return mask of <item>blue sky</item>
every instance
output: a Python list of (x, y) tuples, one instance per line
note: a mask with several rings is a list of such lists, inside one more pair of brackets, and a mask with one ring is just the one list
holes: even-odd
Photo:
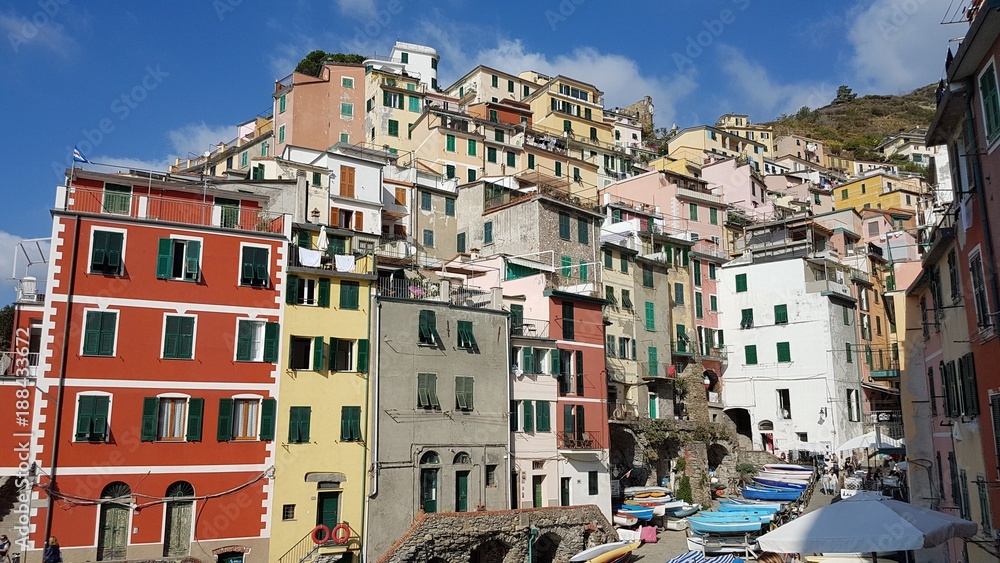
[(60, 0), (0, 1), (0, 80), (7, 134), (0, 138), (0, 150), (8, 162), (0, 187), (9, 211), (0, 223), (0, 304), (10, 300), (9, 283), (13, 244), (18, 238), (48, 236), (54, 192), (73, 146), (78, 144), (92, 161), (162, 168), (175, 157), (201, 153), (219, 141), (235, 138), (235, 125), (269, 109), (274, 80), (286, 76), (310, 49), (387, 55), (396, 39), (434, 46), (441, 56), (439, 83), (447, 85), (481, 62), (514, 73), (526, 70), (565, 74), (587, 80), (605, 91), (607, 106), (626, 105), (648, 94), (654, 99), (657, 126), (708, 124), (725, 112), (743, 112), (760, 122), (801, 107), (826, 105), (840, 84), (847, 84), (860, 93), (900, 93), (941, 79), (947, 41), (965, 34), (965, 25), (941, 25), (949, 2), (930, 0), (856, 0), (821, 3), (786, 0), (676, 0), (651, 2), (580, 0), (510, 0), (494, 4), (461, 0), (338, 0), (329, 2), (229, 0), (189, 2), (145, 2)]

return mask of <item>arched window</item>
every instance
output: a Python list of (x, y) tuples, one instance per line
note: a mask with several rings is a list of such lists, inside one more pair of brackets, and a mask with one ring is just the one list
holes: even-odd
[(166, 503), (166, 518), (163, 543), (164, 549), (164, 557), (182, 557), (190, 554), (190, 543), (193, 512), (193, 503), (191, 499), (195, 494), (194, 488), (190, 483), (183, 481), (178, 481), (167, 487), (165, 497), (173, 499)]
[(773, 422), (769, 420), (765, 420), (758, 423), (759, 430), (764, 431), (773, 431)]
[(97, 552), (97, 561), (111, 560), (126, 559), (129, 530), (129, 522), (131, 498), (131, 488), (123, 482), (111, 482), (101, 492), (101, 499), (105, 501), (100, 506), (99, 516), (100, 516)]
[(420, 459), (420, 465), (437, 464), (441, 463), (439, 455), (433, 451), (429, 451), (424, 453)]
[(465, 452), (460, 452), (454, 456), (453, 464), (460, 465), (467, 465), (472, 463), (471, 458), (469, 454)]

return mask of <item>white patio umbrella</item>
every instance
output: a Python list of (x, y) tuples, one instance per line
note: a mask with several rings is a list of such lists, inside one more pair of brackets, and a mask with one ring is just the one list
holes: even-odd
[(325, 251), (328, 244), (328, 237), (325, 225), (321, 227), (320, 232), (318, 238), (317, 245), (317, 249), (321, 251)]
[(884, 435), (879, 436), (873, 431), (858, 437), (850, 439), (837, 448), (838, 453), (858, 449), (878, 449), (888, 447), (896, 448), (904, 446), (904, 442)]
[(799, 441), (795, 442), (790, 442), (785, 449), (811, 452), (826, 453), (830, 452), (830, 446), (827, 444), (816, 442), (804, 442)]
[(977, 532), (979, 526), (973, 522), (885, 497), (877, 493), (860, 491), (855, 495), (806, 514), (758, 538), (758, 544), (762, 549), (782, 553), (872, 553), (907, 550), (917, 550), (936, 546), (954, 537), (972, 538)]

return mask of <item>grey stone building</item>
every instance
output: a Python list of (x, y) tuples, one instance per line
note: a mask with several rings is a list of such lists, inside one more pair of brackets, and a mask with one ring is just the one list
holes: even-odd
[(370, 482), (365, 531), (368, 560), (378, 560), (422, 513), (509, 509), (509, 372), (509, 314), (502, 310), (499, 289), (487, 293), (453, 286), (447, 281), (422, 284), (420, 289), (408, 285), (406, 280), (381, 279), (373, 305), (372, 339), (375, 371), (371, 391)]

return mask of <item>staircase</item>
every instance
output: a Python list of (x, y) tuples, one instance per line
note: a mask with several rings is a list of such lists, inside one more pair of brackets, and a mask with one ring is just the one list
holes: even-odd
[(338, 552), (334, 554), (319, 553), (322, 548), (346, 548), (348, 556), (351, 551), (357, 551), (360, 547), (360, 537), (351, 527), (351, 536), (342, 544), (338, 544), (333, 541), (332, 537), (322, 544), (315, 543), (312, 531), (301, 539), (290, 549), (278, 559), (278, 563), (323, 563), (328, 556), (335, 555), (337, 560), (344, 552)]

